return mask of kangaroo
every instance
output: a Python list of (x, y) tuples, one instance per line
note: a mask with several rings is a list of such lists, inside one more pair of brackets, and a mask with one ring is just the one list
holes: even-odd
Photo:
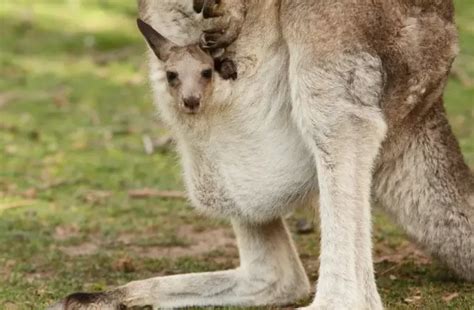
[[(224, 37), (220, 42), (232, 56), (238, 70), (237, 80), (217, 80), (207, 113), (180, 114), (163, 78), (163, 63), (156, 56), (150, 59), (150, 79), (161, 116), (175, 134), (189, 197), (196, 208), (209, 214), (230, 219), (236, 235), (240, 257), (240, 266), (231, 270), (160, 277), (132, 282), (103, 293), (75, 293), (56, 305), (54, 309), (87, 309), (94, 306), (105, 309), (136, 307), (167, 308), (215, 305), (251, 306), (292, 304), (310, 294), (310, 285), (286, 226), (284, 216), (291, 208), (308, 202), (319, 192), (319, 210), (321, 226), (321, 248), (319, 274), (314, 300), (306, 309), (383, 309), (383, 304), (376, 288), (372, 258), (370, 204), (374, 202), (383, 206), (417, 243), (444, 262), (461, 278), (474, 281), (474, 177), (465, 163), (444, 111), (442, 96), (452, 62), (457, 54), (457, 35), (453, 20), (453, 1), (407, 0), (374, 1), (370, 0), (244, 0), (245, 12), (242, 18), (230, 17), (241, 23), (239, 34), (234, 41)], [(167, 12), (159, 9), (158, 1), (141, 0), (139, 4), (141, 17), (165, 35), (176, 35), (176, 28), (193, 43), (203, 40), (204, 21), (194, 28), (159, 27)], [(186, 14), (191, 20), (200, 20), (190, 10), (207, 11), (211, 21), (232, 3), (238, 6), (240, 2), (194, 0)], [(219, 32), (214, 31), (209, 46), (214, 45)], [(167, 44), (154, 47), (161, 53)]]

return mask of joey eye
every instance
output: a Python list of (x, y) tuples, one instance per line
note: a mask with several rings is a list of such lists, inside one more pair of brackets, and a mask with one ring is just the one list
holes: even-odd
[(171, 71), (167, 71), (166, 74), (167, 79), (169, 83), (175, 82), (178, 77), (178, 73), (176, 72)]
[(206, 69), (202, 71), (201, 74), (202, 77), (208, 79), (212, 78), (213, 70), (211, 69)]

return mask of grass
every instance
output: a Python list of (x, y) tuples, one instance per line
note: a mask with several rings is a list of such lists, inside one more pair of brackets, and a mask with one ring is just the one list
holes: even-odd
[[(152, 188), (182, 190), (180, 171), (174, 152), (166, 151), (146, 155), (143, 149), (142, 136), (157, 137), (165, 133), (155, 116), (145, 78), (144, 45), (135, 28), (135, 1), (59, 0), (24, 1), (3, 1), (0, 5), (0, 301), (0, 309), (38, 309), (69, 293), (80, 290), (99, 290), (138, 279), (159, 275), (230, 268), (237, 263), (237, 254), (227, 223), (205, 219), (196, 215), (184, 201), (155, 198), (133, 199), (127, 193), (130, 189)], [(426, 257), (406, 240), (405, 236), (381, 214), (377, 214), (375, 229), (376, 270), (379, 288), (388, 309), (468, 309), (474, 306), (473, 285), (454, 279), (444, 267)], [(474, 166), (474, 88), (453, 77), (446, 92), (446, 104), (453, 127), (459, 139), (467, 161)], [(456, 4), (458, 11), (457, 19), (461, 34), (461, 55), (455, 63), (460, 72), (474, 80), (474, 4), (469, 0), (457, 0)], [(317, 279), (317, 235), (295, 235), (302, 258), (312, 280)], [(295, 219), (312, 213), (303, 209), (290, 220), (291, 228), (295, 227)]]

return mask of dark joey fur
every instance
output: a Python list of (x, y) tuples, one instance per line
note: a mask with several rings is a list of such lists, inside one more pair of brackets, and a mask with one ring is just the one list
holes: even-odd
[[(232, 44), (237, 38), (240, 33), (246, 13), (247, 8), (245, 1), (239, 0), (222, 1), (220, 0), (193, 0), (193, 7), (196, 13), (202, 13), (204, 18), (215, 18), (217, 17), (225, 19), (225, 26), (219, 28), (209, 29), (205, 30), (201, 37), (200, 43), (201, 47), (208, 50), (213, 54), (220, 49), (224, 49)], [(222, 55), (215, 58), (215, 68), (222, 78), (226, 80), (231, 79), (235, 80), (237, 77), (237, 67), (233, 60), (227, 55)]]

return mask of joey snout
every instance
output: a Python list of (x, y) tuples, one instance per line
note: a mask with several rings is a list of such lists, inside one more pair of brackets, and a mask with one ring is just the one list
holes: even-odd
[(191, 114), (194, 114), (198, 112), (200, 108), (201, 104), (201, 97), (199, 96), (188, 96), (190, 97), (186, 97), (182, 98), (182, 101), (184, 112)]

